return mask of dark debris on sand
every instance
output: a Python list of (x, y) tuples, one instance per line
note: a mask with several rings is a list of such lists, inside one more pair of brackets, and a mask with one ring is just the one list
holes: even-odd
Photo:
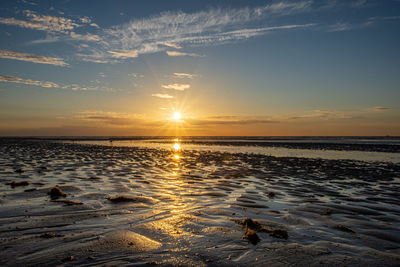
[(136, 202), (137, 200), (137, 198), (135, 197), (123, 195), (119, 195), (119, 196), (110, 197), (106, 198), (110, 201), (114, 203), (129, 202)]
[(60, 197), (66, 197), (67, 194), (57, 187), (55, 187), (51, 189), (48, 193), (52, 199), (56, 199)]
[(63, 237), (64, 235), (55, 234), (54, 232), (47, 232), (42, 234), (41, 233), (40, 238), (52, 238), (59, 237)]
[(64, 200), (54, 199), (50, 201), (53, 202), (63, 203), (66, 205), (64, 206), (78, 205), (82, 205), (83, 203), (79, 201), (68, 200)]
[(333, 228), (341, 231), (350, 233), (354, 233), (356, 232), (347, 227), (343, 225), (338, 224), (340, 225), (335, 225)]
[(31, 183), (28, 181), (14, 181), (10, 183), (11, 187), (26, 186), (27, 186)]
[(257, 232), (265, 232), (269, 234), (271, 236), (275, 238), (287, 239), (288, 237), (288, 233), (286, 230), (282, 229), (276, 229), (268, 227), (259, 223), (259, 222), (255, 221), (250, 218), (247, 218), (243, 220), (238, 222), (240, 224), (244, 226), (245, 228), (245, 233), (244, 238), (249, 240), (251, 243), (256, 244), (260, 241), (259, 236), (258, 238)]

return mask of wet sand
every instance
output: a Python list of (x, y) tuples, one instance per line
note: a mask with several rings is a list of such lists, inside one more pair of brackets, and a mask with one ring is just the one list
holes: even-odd
[(63, 265), (167, 265), (220, 266), (400, 266), (400, 165), (396, 163), (280, 157), (253, 154), (198, 151), (175, 151), (163, 149), (86, 145), (23, 140), (0, 139), (0, 264), (4, 266)]

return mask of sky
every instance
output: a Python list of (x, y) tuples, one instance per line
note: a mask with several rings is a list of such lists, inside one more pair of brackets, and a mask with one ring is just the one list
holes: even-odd
[(55, 1), (20, 0), (1, 2), (0, 11), (0, 136), (218, 136), (378, 136), (383, 135), (400, 136), (400, 0), (370, 0), (326, 1), (322, 0), (274, 1), (251, 0), (247, 1), (220, 0), (210, 1), (124, 1), (120, 0), (106, 1)]

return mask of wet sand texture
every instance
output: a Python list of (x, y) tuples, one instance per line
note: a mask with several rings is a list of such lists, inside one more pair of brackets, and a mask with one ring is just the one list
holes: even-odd
[(103, 266), (144, 265), (193, 266), (400, 266), (400, 165), (395, 163), (295, 158), (282, 158), (251, 154), (235, 154), (201, 151), (181, 151), (178, 158), (169, 150), (123, 147), (112, 147), (56, 143), (39, 141), (0, 139), (0, 266), (55, 266), (98, 265)]

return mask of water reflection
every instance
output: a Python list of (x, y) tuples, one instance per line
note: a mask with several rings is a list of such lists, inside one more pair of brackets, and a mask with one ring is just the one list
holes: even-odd
[(177, 161), (178, 160), (181, 158), (181, 154), (180, 156), (179, 152), (181, 149), (181, 144), (179, 143), (179, 139), (177, 138), (172, 141), (174, 141), (173, 148), (173, 159)]
[(181, 147), (179, 143), (175, 143), (173, 147), (175, 151), (181, 150), (180, 149)]

